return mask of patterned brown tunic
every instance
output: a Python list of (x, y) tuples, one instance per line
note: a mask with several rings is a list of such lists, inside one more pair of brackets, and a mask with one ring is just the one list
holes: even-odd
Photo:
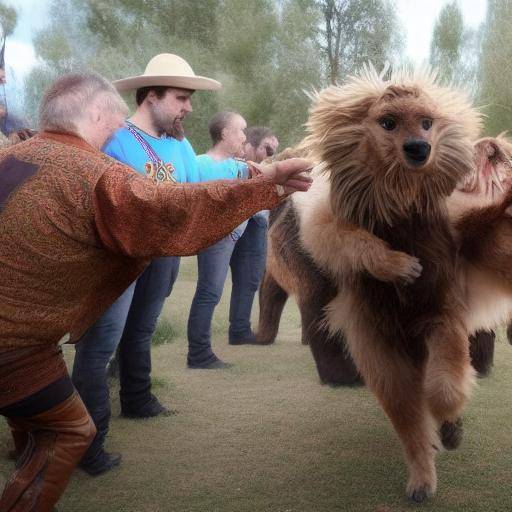
[(0, 151), (0, 408), (42, 389), (66, 371), (56, 344), (69, 332), (73, 342), (112, 303), (142, 271), (151, 258), (168, 255), (191, 255), (219, 240), (256, 211), (274, 207), (279, 201), (275, 186), (267, 178), (259, 177), (244, 181), (226, 181), (192, 184), (156, 184), (93, 148), (76, 136), (45, 132), (25, 142)]

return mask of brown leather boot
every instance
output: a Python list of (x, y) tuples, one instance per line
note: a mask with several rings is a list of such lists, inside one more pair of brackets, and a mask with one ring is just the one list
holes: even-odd
[(9, 417), (8, 421), (11, 431), (19, 433), (24, 432), (28, 433), (28, 441), (22, 455), (17, 461), (16, 469), (7, 483), (0, 499), (0, 511), (5, 512), (51, 512), (67, 485), (69, 477), (94, 437), (96, 431), (94, 424), (78, 394), (74, 393), (62, 403), (43, 413), (30, 417)]

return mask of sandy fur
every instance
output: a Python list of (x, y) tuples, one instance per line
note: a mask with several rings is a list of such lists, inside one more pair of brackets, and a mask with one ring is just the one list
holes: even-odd
[[(359, 370), (390, 418), (403, 444), (409, 471), (407, 494), (419, 502), (434, 492), (437, 484), (434, 459), (439, 440), (438, 431), (443, 424), (457, 421), (468, 398), (473, 380), (464, 321), (462, 291), (445, 200), (473, 166), (473, 141), (480, 131), (480, 117), (463, 94), (438, 86), (430, 74), (396, 74), (386, 81), (369, 68), (361, 77), (350, 79), (343, 87), (331, 87), (317, 94), (307, 126), (308, 134), (302, 144), (319, 164), (311, 192), (292, 200), (300, 219), (300, 240), (312, 258), (339, 283), (338, 293), (325, 309), (325, 326), (333, 334), (344, 333), (351, 354)], [(420, 303), (430, 304), (420, 315), (416, 342), (400, 339), (402, 330), (415, 330), (408, 308), (400, 306), (402, 313), (379, 309), (380, 301), (409, 301), (410, 290), (399, 291), (404, 281), (413, 281), (421, 270), (414, 255), (391, 247), (386, 237), (393, 243), (418, 250), (428, 267), (417, 288)], [(401, 153), (402, 145), (410, 137), (427, 139), (433, 151), (420, 172), (409, 168), (410, 164)], [(403, 123), (394, 133), (387, 133), (378, 124), (390, 112)], [(434, 120), (435, 129), (423, 133), (419, 120), (427, 117)], [(397, 283), (397, 295), (385, 282)], [(399, 236), (412, 237), (411, 244)], [(434, 279), (430, 293), (428, 282)]]

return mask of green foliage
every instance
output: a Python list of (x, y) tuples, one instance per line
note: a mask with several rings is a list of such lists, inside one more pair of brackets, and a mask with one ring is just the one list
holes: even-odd
[(434, 27), (431, 43), (431, 53), (430, 60), (432, 65), (438, 69), (441, 77), (447, 81), (451, 81), (455, 70), (459, 63), (462, 49), (464, 27), (462, 13), (456, 1), (444, 6), (438, 18)]
[(355, 72), (368, 62), (372, 62), (377, 69), (382, 68), (387, 60), (392, 63), (397, 62), (402, 50), (401, 28), (396, 17), (394, 3), (384, 0), (321, 0), (316, 3), (323, 13), (324, 27), (322, 32), (323, 38), (323, 50), (328, 62), (328, 78), (331, 83), (335, 83), (341, 80), (347, 75)]
[[(41, 93), (56, 75), (73, 70), (89, 69), (114, 79), (142, 73), (149, 59), (160, 52), (172, 52), (184, 57), (198, 74), (215, 78), (222, 82), (224, 88), (218, 92), (195, 92), (193, 99), (194, 112), (186, 121), (187, 131), (197, 153), (204, 152), (210, 145), (207, 124), (212, 115), (222, 109), (238, 110), (250, 125), (268, 125), (277, 133), (282, 147), (295, 144), (303, 137), (303, 125), (307, 118), (309, 101), (304, 91), (321, 88), (328, 83), (329, 65), (326, 58), (321, 1), (309, 0), (191, 0), (186, 2), (175, 0), (70, 0), (63, 2), (53, 0), (50, 24), (35, 37), (36, 52), (43, 64), (33, 70), (26, 80), (26, 103), (28, 114), (34, 116)], [(398, 48), (398, 29), (391, 3), (384, 0), (346, 0), (348, 18), (344, 21), (343, 44), (338, 56), (340, 76), (356, 69), (366, 60), (371, 60), (378, 66), (391, 59)], [(133, 104), (133, 92), (126, 97)]]
[(8, 36), (13, 32), (17, 22), (17, 11), (13, 7), (6, 5), (2, 2), (0, 2), (0, 23), (4, 30), (5, 35)]
[(510, 28), (512, 21), (512, 0), (489, 0), (486, 20), (483, 28), (482, 41), (482, 53), (480, 63), (480, 72), (479, 79), (480, 83), (479, 100), (480, 104), (484, 105), (484, 111), (487, 116), (485, 122), (485, 130), (490, 135), (495, 135), (512, 127), (512, 90), (509, 86), (512, 82), (512, 32)]
[(446, 83), (451, 83), (466, 88), (474, 96), (478, 95), (477, 80), (480, 51), (481, 31), (465, 27), (461, 10), (458, 3), (454, 0), (442, 9), (434, 27), (430, 49), (430, 64), (437, 69), (440, 79)]

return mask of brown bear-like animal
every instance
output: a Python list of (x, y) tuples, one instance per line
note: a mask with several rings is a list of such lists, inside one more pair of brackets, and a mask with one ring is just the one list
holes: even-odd
[[(331, 87), (318, 94), (307, 126), (309, 133), (304, 143), (318, 165), (312, 190), (282, 205), (269, 232), (269, 269), (260, 288), (262, 319), (259, 332), (260, 342), (272, 342), (287, 293), (296, 293), (303, 320), (303, 333), (310, 343), (321, 376), (349, 383), (358, 380), (358, 371), (379, 400), (403, 443), (409, 470), (407, 493), (414, 501), (422, 501), (436, 489), (435, 456), (441, 444), (452, 449), (461, 441), (460, 417), (470, 391), (473, 379), (467, 339), (473, 328), (469, 306), (479, 308), (477, 294), (467, 295), (466, 280), (477, 290), (482, 273), (506, 272), (501, 254), (493, 255), (491, 269), (483, 268), (490, 263), (479, 251), (478, 234), (490, 232), (482, 243), (486, 250), (501, 234), (508, 235), (505, 216), (507, 202), (489, 206), (485, 215), (479, 203), (477, 213), (459, 218), (461, 211), (449, 212), (448, 197), (474, 170), (473, 143), (480, 131), (480, 117), (462, 93), (438, 86), (431, 77), (396, 73), (388, 82), (370, 70), (341, 87)], [(496, 317), (480, 323), (482, 328), (496, 322)], [(356, 364), (339, 346), (344, 343)], [(472, 230), (476, 225), (477, 233), (474, 247)]]

